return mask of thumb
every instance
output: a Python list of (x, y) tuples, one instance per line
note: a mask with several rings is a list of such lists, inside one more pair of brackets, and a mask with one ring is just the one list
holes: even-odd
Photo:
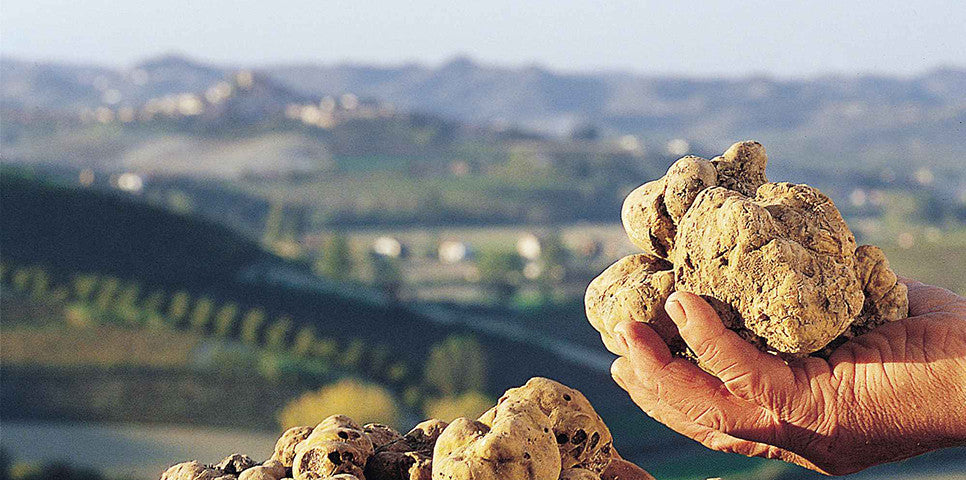
[(793, 379), (792, 373), (786, 363), (776, 356), (762, 352), (742, 338), (735, 332), (725, 327), (715, 310), (702, 297), (686, 292), (675, 292), (666, 300), (665, 309), (687, 345), (696, 356), (701, 367), (722, 381), (732, 394), (753, 402), (761, 402), (770, 392), (766, 391), (766, 385), (779, 384)]

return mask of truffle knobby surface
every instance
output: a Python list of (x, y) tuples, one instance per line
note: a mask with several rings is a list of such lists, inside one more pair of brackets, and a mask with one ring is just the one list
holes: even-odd
[(866, 332), (879, 325), (908, 316), (907, 290), (893, 273), (880, 249), (873, 246), (857, 246), (853, 235), (831, 200), (818, 190), (805, 184), (770, 183), (764, 174), (768, 159), (763, 146), (756, 142), (739, 142), (711, 161), (689, 155), (674, 163), (663, 178), (642, 185), (628, 196), (622, 209), (622, 221), (629, 237), (645, 253), (620, 259), (589, 284), (585, 300), (588, 319), (601, 334), (604, 344), (614, 352), (614, 327), (626, 320), (650, 323), (676, 354), (689, 354), (662, 306), (675, 289), (702, 295), (717, 311), (725, 324), (757, 347), (790, 357), (829, 353), (826, 347)]

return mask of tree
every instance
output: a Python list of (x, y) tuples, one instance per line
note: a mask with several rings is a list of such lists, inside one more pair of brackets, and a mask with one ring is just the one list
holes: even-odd
[(241, 326), (241, 339), (243, 343), (252, 346), (258, 346), (262, 325), (265, 320), (265, 312), (260, 308), (253, 308), (244, 315)]
[(168, 314), (170, 321), (173, 325), (179, 325), (186, 315), (187, 315), (190, 303), (190, 297), (188, 293), (182, 290), (172, 295), (169, 305)]
[(26, 292), (30, 281), (30, 273), (29, 269), (25, 268), (19, 268), (13, 273), (12, 277), (11, 282), (15, 290), (19, 292)]
[(215, 315), (214, 322), (215, 334), (217, 337), (226, 339), (231, 337), (234, 327), (235, 320), (238, 314), (238, 306), (235, 302), (230, 302), (225, 304), (219, 309)]
[(320, 255), (315, 264), (315, 271), (320, 275), (337, 280), (345, 280), (352, 277), (353, 264), (348, 240), (343, 234), (336, 233), (327, 241), (322, 250)]
[(382, 343), (381, 343), (374, 346), (369, 353), (368, 358), (367, 372), (374, 377), (379, 378), (385, 378), (386, 372), (390, 358), (391, 353), (389, 347)]
[(266, 329), (265, 338), (265, 346), (270, 350), (278, 352), (285, 350), (288, 334), (292, 327), (292, 318), (284, 314), (277, 319)]
[(269, 206), (269, 210), (265, 218), (265, 224), (263, 232), (262, 244), (269, 249), (273, 249), (276, 242), (281, 239), (282, 231), (282, 226), (284, 214), (284, 204), (280, 201), (272, 201)]
[(282, 429), (303, 425), (315, 425), (334, 413), (346, 415), (361, 423), (380, 423), (395, 426), (399, 420), (399, 413), (396, 400), (388, 390), (378, 385), (351, 379), (345, 379), (312, 392), (307, 392), (287, 404), (278, 415)]
[(338, 351), (338, 343), (335, 339), (327, 338), (318, 338), (312, 350), (312, 354), (326, 360), (333, 360)]
[(98, 281), (97, 277), (93, 275), (75, 275), (72, 281), (76, 298), (81, 302), (88, 301), (93, 293)]
[(470, 391), (483, 391), (486, 386), (486, 359), (482, 348), (475, 338), (467, 336), (450, 336), (440, 343), (433, 346), (426, 364), (424, 372), (424, 380), (426, 384), (436, 389), (444, 395), (451, 396)]
[(482, 251), (477, 262), (478, 271), (481, 284), (489, 290), (499, 304), (506, 304), (512, 298), (519, 286), (522, 273), (523, 262), (521, 257), (516, 252), (504, 250), (491, 250)]
[(292, 352), (296, 356), (304, 358), (311, 357), (313, 345), (316, 341), (315, 336), (315, 332), (313, 328), (308, 326), (303, 326), (297, 333), (293, 341)]
[(32, 274), (31, 296), (35, 299), (43, 299), (47, 294), (49, 289), (50, 283), (49, 275), (45, 269), (41, 267), (32, 267), (33, 275)]
[(165, 294), (162, 290), (155, 290), (144, 299), (142, 303), (142, 308), (145, 312), (153, 314), (159, 314), (163, 303)]
[(387, 379), (392, 382), (398, 383), (405, 379), (409, 372), (409, 370), (405, 362), (401, 361), (398, 361), (389, 366), (387, 373)]
[(363, 356), (365, 352), (365, 343), (360, 339), (353, 339), (341, 353), (338, 359), (340, 364), (346, 368), (355, 369), (360, 367)]
[(193, 331), (199, 332), (203, 332), (207, 331), (208, 325), (214, 305), (211, 299), (205, 296), (203, 296), (197, 300), (191, 313), (190, 318), (190, 326)]
[(375, 254), (370, 255), (372, 264), (373, 278), (373, 285), (381, 291), (389, 301), (395, 301), (399, 299), (399, 295), (403, 282), (402, 274), (400, 268), (396, 259), (381, 255)]
[(140, 293), (140, 285), (136, 282), (130, 282), (121, 288), (112, 307), (114, 313), (128, 323), (137, 323), (140, 319), (142, 311), (137, 305)]
[(569, 260), (569, 253), (559, 234), (553, 234), (545, 237), (541, 243), (541, 252), (540, 259), (541, 267), (540, 274), (538, 279), (541, 295), (545, 301), (552, 299), (557, 286), (564, 280), (566, 273), (566, 266)]
[(102, 312), (107, 312), (110, 308), (115, 300), (115, 296), (119, 286), (119, 279), (112, 277), (108, 277), (102, 281), (94, 300), (96, 308)]

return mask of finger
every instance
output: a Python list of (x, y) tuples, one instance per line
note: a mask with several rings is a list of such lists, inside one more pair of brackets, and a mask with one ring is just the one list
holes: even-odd
[[(625, 384), (625, 390), (637, 389), (648, 394), (638, 405), (649, 414), (666, 407), (676, 409), (693, 423), (748, 440), (765, 441), (774, 430), (774, 418), (769, 412), (757, 405), (739, 398), (729, 393), (721, 381), (705, 372), (689, 361), (671, 356), (658, 334), (646, 325), (638, 322), (628, 322), (618, 327), (628, 346), (629, 357), (614, 363), (615, 370)], [(626, 373), (629, 367), (634, 372), (633, 376)]]
[(640, 382), (629, 360), (625, 358), (619, 358), (612, 366), (612, 374), (619, 377), (634, 402), (650, 416), (675, 431), (692, 439), (713, 450), (739, 454), (751, 457), (758, 457), (782, 460), (821, 472), (815, 465), (796, 454), (773, 445), (737, 438), (722, 432), (692, 422), (680, 411), (668, 405), (654, 401), (650, 392), (640, 386)]
[(730, 392), (743, 399), (772, 407), (774, 393), (774, 389), (786, 390), (794, 383), (794, 375), (786, 363), (776, 356), (762, 352), (729, 329), (725, 328), (715, 310), (699, 296), (684, 292), (674, 292), (666, 302), (665, 309), (678, 328), (681, 336), (697, 357), (703, 368), (722, 381)]
[(916, 287), (921, 286), (926, 284), (912, 278), (897, 274), (898, 281), (904, 284), (908, 287)]
[(627, 359), (623, 357), (619, 357), (612, 363), (610, 371), (612, 377), (615, 381), (623, 390), (628, 391), (627, 381), (623, 378), (629, 378), (628, 373), (630, 367), (626, 365)]
[(944, 288), (926, 284), (900, 276), (900, 281), (907, 286), (909, 307), (909, 315), (914, 317), (924, 315), (931, 313), (948, 311), (950, 309), (962, 309), (966, 303), (966, 299)]

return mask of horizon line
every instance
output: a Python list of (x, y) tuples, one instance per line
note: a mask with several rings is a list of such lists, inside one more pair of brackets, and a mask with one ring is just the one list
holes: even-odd
[(921, 77), (931, 73), (947, 71), (966, 71), (966, 65), (957, 65), (952, 62), (941, 62), (914, 72), (855, 71), (849, 72), (829, 70), (823, 73), (782, 74), (771, 72), (705, 73), (668, 71), (660, 72), (647, 72), (642, 70), (618, 67), (580, 68), (560, 68), (536, 61), (511, 63), (502, 63), (483, 60), (465, 53), (457, 53), (437, 62), (414, 59), (405, 59), (397, 61), (370, 61), (347, 58), (331, 61), (304, 59), (288, 59), (273, 61), (219, 61), (178, 50), (170, 50), (140, 56), (136, 62), (106, 63), (76, 59), (45, 57), (33, 57), (0, 50), (0, 60), (9, 60), (30, 63), (69, 66), (88, 66), (120, 71), (133, 69), (142, 64), (167, 58), (177, 58), (191, 63), (223, 69), (254, 70), (293, 67), (345, 67), (387, 69), (419, 68), (430, 70), (438, 70), (456, 62), (467, 62), (475, 67), (513, 71), (533, 69), (557, 75), (573, 76), (623, 75), (644, 78), (675, 78), (701, 80), (739, 80), (762, 79), (786, 81), (849, 77), (884, 77), (910, 79)]

